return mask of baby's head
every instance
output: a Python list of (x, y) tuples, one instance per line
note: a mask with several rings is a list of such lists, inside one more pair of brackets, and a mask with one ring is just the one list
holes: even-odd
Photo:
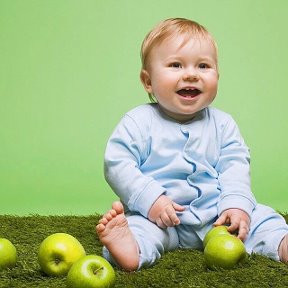
[[(182, 18), (170, 18), (161, 22), (153, 29), (147, 34), (142, 43), (141, 52), (142, 70), (145, 70), (149, 71), (149, 67), (151, 64), (150, 58), (151, 52), (154, 48), (161, 44), (166, 40), (170, 40), (174, 37), (180, 36), (184, 37), (183, 45), (191, 38), (195, 39), (204, 40), (210, 41), (215, 49), (215, 53), (217, 56), (217, 45), (211, 34), (207, 31), (205, 27), (194, 21), (188, 19)], [(149, 93), (150, 101), (155, 102), (154, 97)]]

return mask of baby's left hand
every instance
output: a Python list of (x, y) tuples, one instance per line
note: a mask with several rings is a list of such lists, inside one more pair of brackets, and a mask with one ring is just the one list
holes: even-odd
[(240, 209), (232, 208), (224, 211), (213, 225), (218, 226), (226, 224), (230, 224), (230, 226), (228, 226), (228, 231), (232, 233), (238, 230), (238, 238), (243, 241), (245, 240), (249, 232), (250, 228), (250, 218), (248, 214), (242, 210)]

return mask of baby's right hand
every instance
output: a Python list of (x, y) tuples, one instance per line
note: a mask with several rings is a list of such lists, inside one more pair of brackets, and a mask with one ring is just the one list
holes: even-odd
[(186, 209), (182, 206), (174, 202), (168, 197), (164, 195), (161, 195), (154, 203), (150, 209), (148, 215), (148, 219), (153, 222), (157, 224), (160, 228), (163, 228), (172, 227), (180, 224), (180, 220), (177, 215), (176, 212), (181, 212), (185, 210)]

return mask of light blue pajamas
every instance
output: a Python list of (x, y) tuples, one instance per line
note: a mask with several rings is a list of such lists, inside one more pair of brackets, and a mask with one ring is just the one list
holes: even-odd
[[(242, 138), (238, 128), (231, 116), (215, 108), (207, 108), (202, 110), (190, 121), (186, 123), (178, 123), (164, 114), (157, 104), (146, 104), (133, 109), (124, 116), (108, 141), (105, 156), (105, 176), (107, 181), (124, 204), (130, 228), (138, 243), (140, 250), (140, 260), (139, 267), (152, 265), (164, 252), (178, 248), (190, 248), (201, 249), (203, 238), (214, 222), (223, 211), (230, 208), (236, 208), (244, 210), (251, 217), (251, 228), (245, 244), (248, 252), (256, 252), (278, 260), (278, 247), (281, 240), (288, 232), (288, 227), (284, 219), (272, 209), (257, 203), (250, 189), (250, 158), (249, 151)], [(181, 225), (166, 229), (161, 229), (147, 219), (149, 210), (158, 197), (163, 194), (179, 204), (185, 206), (185, 211), (178, 213)], [(108, 252), (104, 247), (104, 255), (109, 261), (113, 262)]]

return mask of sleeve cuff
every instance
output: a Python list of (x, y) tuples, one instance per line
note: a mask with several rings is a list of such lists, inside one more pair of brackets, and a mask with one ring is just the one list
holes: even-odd
[(164, 193), (165, 193), (166, 189), (158, 184), (157, 182), (151, 182), (142, 192), (132, 204), (132, 206), (128, 203), (128, 207), (132, 207), (132, 211), (137, 211), (143, 215), (144, 217), (148, 218), (148, 214), (151, 207), (156, 200)]
[(250, 199), (247, 198), (243, 196), (235, 195), (226, 195), (228, 196), (224, 196), (218, 203), (218, 215), (221, 215), (223, 211), (234, 208), (235, 209), (240, 209), (244, 211), (251, 217), (252, 212), (255, 208), (256, 207), (256, 203)]

